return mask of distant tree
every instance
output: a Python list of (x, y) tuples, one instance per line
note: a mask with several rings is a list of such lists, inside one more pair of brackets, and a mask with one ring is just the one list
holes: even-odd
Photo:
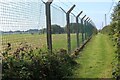
[(34, 33), (31, 33), (31, 35), (34, 35)]
[(105, 26), (101, 31), (101, 33), (108, 34), (112, 33), (111, 32), (110, 28), (112, 27), (109, 25)]
[(44, 29), (40, 29), (39, 34), (43, 34), (47, 32), (46, 29), (47, 28), (42, 28)]
[[(70, 33), (76, 33), (77, 29), (77, 27), (78, 25), (79, 29), (80, 34), (82, 30), (82, 25), (79, 23), (80, 24), (74, 23), (70, 23)], [(67, 26), (65, 26), (65, 30), (67, 33)]]
[(53, 25), (51, 26), (52, 30), (52, 34), (61, 34), (65, 32), (64, 29), (65, 28), (59, 27), (61, 26), (54, 24), (56, 25)]
[(38, 29), (30, 29), (25, 32), (27, 32), (32, 34), (32, 35), (40, 32), (39, 31)]

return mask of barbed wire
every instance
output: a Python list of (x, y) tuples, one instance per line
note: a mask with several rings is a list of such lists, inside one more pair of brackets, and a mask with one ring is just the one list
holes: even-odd
[(111, 11), (115, 2), (113, 1), (115, 0), (112, 0), (112, 3), (109, 10), (106, 15), (110, 14)]

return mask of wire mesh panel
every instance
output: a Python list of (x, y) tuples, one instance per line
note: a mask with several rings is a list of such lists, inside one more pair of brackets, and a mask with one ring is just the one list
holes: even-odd
[(65, 30), (66, 26), (66, 15), (62, 10), (62, 9), (57, 6), (53, 5), (51, 7), (51, 16), (52, 30), (52, 38), (53, 50), (58, 49), (56, 50), (61, 49), (67, 49), (67, 35)]
[(77, 47), (77, 42), (76, 33), (77, 29), (76, 18), (73, 14), (70, 14), (70, 27), (71, 39), (71, 51), (74, 51)]
[(29, 2), (22, 0), (13, 1), (11, 0), (12, 1), (2, 0), (0, 2), (0, 26), (3, 28), (0, 28), (0, 30), (2, 34), (2, 44), (4, 49), (8, 44), (8, 43), (12, 45), (11, 46), (13, 50), (22, 44), (26, 44), (32, 46), (34, 47), (32, 48), (44, 48), (42, 47), (46, 48), (46, 35), (42, 34), (40, 33), (42, 33), (42, 29), (45, 28), (45, 15), (44, 4), (38, 0), (35, 1), (31, 0), (27, 1)]

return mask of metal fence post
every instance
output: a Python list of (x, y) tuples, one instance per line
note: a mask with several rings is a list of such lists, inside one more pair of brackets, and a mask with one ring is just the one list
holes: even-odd
[(66, 14), (67, 26), (67, 36), (68, 48), (68, 53), (71, 53), (71, 43), (70, 30), (70, 15), (69, 17), (70, 12), (74, 9), (75, 5), (73, 5), (68, 11)]
[(84, 22), (85, 22), (85, 28), (84, 26), (85, 32), (85, 40), (87, 40), (87, 20), (90, 18), (88, 17), (87, 17)]
[(84, 45), (84, 29), (83, 20), (86, 16), (86, 15), (81, 19), (82, 31), (82, 42)]
[(79, 28), (79, 24), (78, 19), (80, 15), (81, 15), (83, 11), (82, 11), (76, 16), (76, 20), (77, 26), (76, 25), (77, 29), (76, 27), (76, 33), (77, 43), (77, 47), (81, 46), (80, 45), (79, 38), (79, 31), (80, 33)]
[(90, 22), (89, 24), (90, 19), (90, 17), (87, 22), (88, 25), (87, 34), (88, 39), (90, 36)]
[(45, 3), (46, 9), (46, 19), (47, 33), (47, 47), (50, 53), (52, 53), (52, 40), (51, 27), (51, 13), (50, 6), (52, 2), (48, 2), (50, 1), (48, 0), (49, 1)]

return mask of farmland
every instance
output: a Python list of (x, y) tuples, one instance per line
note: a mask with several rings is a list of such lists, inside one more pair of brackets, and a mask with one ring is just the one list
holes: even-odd
[[(35, 48), (39, 48), (47, 50), (45, 49), (47, 49), (47, 45), (46, 34), (39, 34), (41, 35), (37, 34), (32, 34), (34, 35), (30, 34), (11, 34), (9, 35), (2, 35), (2, 46), (4, 49), (7, 45), (7, 43), (9, 43), (13, 46), (11, 46), (13, 50), (17, 48), (19, 45), (23, 43), (24, 45), (26, 43), (31, 46)], [(52, 35), (53, 43), (52, 41), (53, 46), (53, 50), (57, 50), (62, 48), (67, 49), (67, 34), (54, 34)], [(71, 34), (71, 47), (73, 51), (75, 49), (77, 44), (76, 39), (76, 34)], [(80, 42), (81, 40), (81, 34), (80, 36)]]
[[(115, 1), (108, 3), (101, 3), (101, 1), (95, 2), (85, 3), (80, 1), (74, 2), (74, 0), (69, 0), (65, 1), (59, 0), (55, 3), (54, 0), (29, 0), (31, 1), (20, 0), (16, 1), (12, 0), (9, 2), (6, 0), (2, 0), (0, 3), (0, 79), (5, 80), (12, 80), (16, 79), (27, 80), (61, 80), (65, 79), (65, 80), (69, 79), (92, 80), (96, 79), (99, 80), (119, 80), (120, 78), (120, 23), (119, 17), (120, 15), (120, 1), (115, 2)], [(104, 19), (103, 18), (103, 13), (105, 14)], [(112, 8), (114, 10), (111, 12)], [(100, 2), (99, 4), (98, 6), (98, 2)], [(111, 13), (111, 17), (109, 16)], [(102, 26), (101, 24), (102, 21)]]
[[(3, 57), (4, 57), (3, 64), (3, 78), (4, 80), (8, 78), (12, 78), (17, 75), (20, 75), (16, 78), (22, 77), (22, 79), (27, 78), (33, 79), (40, 78), (40, 79), (47, 78), (52, 78), (57, 76), (57, 78), (60, 77), (60, 78), (70, 75), (68, 76), (72, 75), (72, 73), (71, 69), (76, 62), (65, 52), (65, 53), (61, 55), (61, 52), (55, 51), (51, 54), (48, 54), (50, 53), (45, 50), (47, 50), (46, 47), (47, 46), (46, 41), (46, 34), (32, 34), (34, 35), (28, 34), (13, 34), (11, 35), (3, 35), (2, 38), (2, 44), (5, 49), (2, 53)], [(58, 50), (61, 48), (67, 49), (67, 39), (66, 34), (54, 34), (52, 35), (53, 41), (53, 50)], [(76, 34), (71, 34), (71, 46), (73, 51), (76, 47)], [(10, 45), (12, 46), (8, 47), (8, 43), (12, 44)], [(22, 47), (20, 47), (21, 45), (22, 43)], [(27, 68), (27, 72), (26, 74), (26, 70)], [(34, 47), (35, 49), (35, 50), (33, 49)], [(25, 45), (27, 44), (28, 46)], [(12, 63), (13, 65), (10, 64)], [(81, 41), (81, 38), (80, 39)], [(41, 49), (43, 50), (40, 50)]]

